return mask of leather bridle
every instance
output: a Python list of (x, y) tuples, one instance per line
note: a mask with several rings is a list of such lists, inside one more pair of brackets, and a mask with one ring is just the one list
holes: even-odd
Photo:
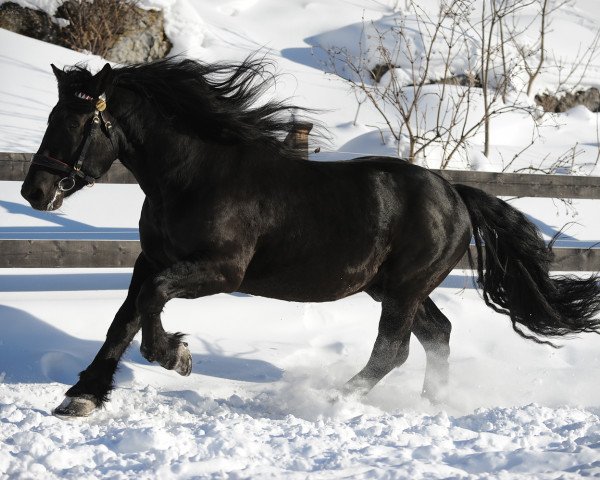
[(97, 99), (80, 92), (75, 95), (79, 98), (88, 101), (94, 104), (95, 109), (89, 120), (90, 125), (82, 141), (82, 145), (76, 160), (72, 165), (61, 160), (47, 155), (37, 153), (32, 156), (32, 164), (39, 165), (58, 172), (68, 174), (59, 180), (58, 187), (61, 191), (66, 192), (72, 190), (75, 186), (76, 182), (76, 178), (80, 178), (89, 186), (93, 186), (98, 178), (84, 172), (83, 168), (88, 150), (94, 133), (97, 128), (103, 129), (111, 143), (114, 154), (117, 159), (113, 126), (112, 122), (108, 120), (109, 116), (106, 111), (106, 98), (103, 93)]

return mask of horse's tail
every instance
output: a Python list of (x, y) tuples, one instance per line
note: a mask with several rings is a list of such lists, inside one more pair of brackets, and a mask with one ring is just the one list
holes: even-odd
[[(600, 319), (594, 318), (600, 309), (600, 287), (597, 276), (581, 279), (571, 276), (549, 277), (549, 270), (553, 257), (551, 245), (546, 246), (538, 229), (520, 212), (503, 201), (478, 189), (459, 184), (454, 185), (467, 207), (471, 220), (477, 253), (478, 284), (483, 289), (483, 298), (488, 306), (499, 312), (510, 316), (513, 328), (519, 335), (539, 343), (552, 344), (536, 336), (561, 336), (582, 332), (600, 333)], [(529, 333), (521, 328), (525, 326)]]

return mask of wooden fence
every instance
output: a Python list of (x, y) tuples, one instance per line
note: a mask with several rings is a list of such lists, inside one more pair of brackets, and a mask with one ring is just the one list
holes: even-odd
[[(94, 241), (68, 240), (0, 240), (0, 268), (17, 267), (131, 267), (140, 251), (139, 242), (135, 241), (98, 240)], [(600, 177), (588, 177), (560, 175), (540, 175), (467, 171), (435, 170), (453, 183), (460, 183), (479, 188), (491, 194), (506, 196), (587, 199), (600, 199)], [(600, 248), (554, 248), (555, 259), (552, 269), (556, 271), (600, 271)], [(22, 181), (26, 174), (32, 154), (14, 153), (0, 153), (0, 180)], [(137, 183), (130, 173), (120, 162), (116, 162), (100, 181), (104, 183)], [(470, 268), (466, 257), (461, 260), (457, 268)]]

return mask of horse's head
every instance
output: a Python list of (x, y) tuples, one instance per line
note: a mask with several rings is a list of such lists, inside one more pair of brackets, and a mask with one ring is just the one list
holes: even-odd
[(93, 185), (96, 180), (108, 170), (118, 154), (118, 141), (112, 118), (107, 110), (106, 92), (112, 82), (112, 70), (107, 63), (102, 70), (94, 75), (84, 68), (76, 67), (67, 71), (63, 71), (51, 65), (58, 82), (59, 99), (49, 116), (47, 129), (37, 153), (33, 155), (32, 163), (21, 189), (21, 195), (37, 210), (55, 210), (62, 205), (63, 199), (86, 185)]

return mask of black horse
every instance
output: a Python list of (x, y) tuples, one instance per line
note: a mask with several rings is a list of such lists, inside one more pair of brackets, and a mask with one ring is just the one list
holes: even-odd
[(134, 174), (146, 196), (139, 225), (142, 251), (135, 264), (128, 295), (108, 330), (106, 342), (54, 413), (76, 417), (88, 414), (108, 400), (118, 362), (138, 331), (142, 330), (141, 355), (185, 376), (191, 374), (191, 356), (181, 333), (165, 333), (159, 315), (171, 298), (192, 298), (235, 291), (292, 301), (332, 301), (364, 290), (383, 305), (378, 334), (369, 362), (343, 389), (348, 392), (366, 392), (407, 358), (411, 331), (421, 341), (428, 355), (423, 395), (436, 402), (442, 399), (448, 376), (450, 323), (428, 297), (466, 253), (473, 232), (478, 252), (477, 269), (486, 304), (509, 316), (516, 333), (540, 343), (550, 343), (538, 336), (560, 336), (577, 332), (600, 332), (600, 321), (593, 318), (600, 306), (597, 279), (549, 278), (552, 254), (536, 229), (517, 209), (475, 188), (451, 184), (434, 173), (398, 159), (371, 157), (341, 162), (313, 162), (304, 160), (280, 138), (293, 127), (284, 117), (289, 107), (279, 102), (256, 103), (265, 85), (262, 62), (250, 59), (239, 64), (210, 64), (174, 59), (112, 69), (108, 64), (95, 76), (80, 65), (63, 71), (52, 66), (58, 81), (59, 101), (50, 114), (47, 130), (22, 187), (22, 194), (36, 210), (55, 210), (66, 197), (104, 174), (117, 157)]

